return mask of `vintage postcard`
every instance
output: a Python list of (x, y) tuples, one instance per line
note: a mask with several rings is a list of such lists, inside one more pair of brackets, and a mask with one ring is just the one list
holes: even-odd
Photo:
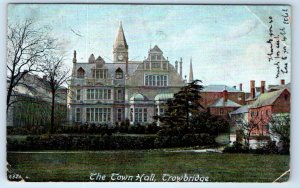
[(12, 181), (45, 182), (51, 181), (82, 182), (287, 182), (290, 174), (290, 125), (291, 67), (291, 5), (213, 5), (139, 4), (9, 4), (7, 8), (7, 122), (7, 180)]

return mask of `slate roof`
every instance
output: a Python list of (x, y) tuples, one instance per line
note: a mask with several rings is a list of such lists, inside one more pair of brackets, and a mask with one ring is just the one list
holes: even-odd
[(285, 89), (285, 88), (289, 90), (289, 92), (291, 88), (291, 84), (289, 83), (285, 85), (271, 85), (269, 88), (269, 90), (276, 90)]
[(251, 100), (249, 101), (254, 100), (255, 100), (257, 97), (261, 95), (261, 92), (256, 91), (255, 94), (255, 98), (254, 99), (251, 97), (251, 93), (250, 92), (250, 97), (249, 97), (245, 100), (247, 101)]
[(229, 99), (227, 99), (227, 102), (224, 102), (224, 98), (220, 98), (216, 100), (213, 104), (209, 105), (209, 107), (240, 107), (241, 105), (236, 103), (233, 101)]
[(287, 89), (283, 89), (275, 91), (271, 92), (268, 92), (260, 95), (250, 107), (251, 108), (256, 108), (264, 106), (272, 105), (281, 94), (282, 92), (286, 90)]
[(228, 114), (232, 115), (235, 114), (240, 114), (247, 113), (249, 109), (249, 106), (251, 105), (244, 105), (234, 111), (233, 111)]
[(226, 85), (207, 85), (206, 87), (205, 85), (202, 91), (207, 92), (224, 92), (222, 91), (227, 90), (229, 92), (243, 92), (232, 87), (230, 87)]
[[(50, 87), (49, 82), (41, 78), (37, 75), (31, 74), (27, 74), (19, 83), (14, 89), (14, 94), (18, 96), (29, 97), (41, 100), (48, 102), (51, 102), (52, 98), (50, 91)], [(66, 104), (66, 94), (61, 94), (59, 89), (56, 94), (58, 94), (55, 99), (57, 103)], [(63, 85), (59, 88), (63, 90), (66, 89)]]
[[(107, 76), (110, 77), (115, 74), (116, 69), (121, 68), (124, 73), (125, 73), (126, 69), (126, 64), (124, 63), (105, 63), (103, 66), (103, 68), (107, 68), (108, 69), (108, 73)], [(92, 77), (92, 73), (91, 69), (94, 68), (95, 68), (96, 64), (94, 63), (76, 63), (76, 71), (81, 67), (83, 68), (87, 77)], [(140, 63), (128, 63), (128, 74), (131, 75), (137, 70), (139, 65), (141, 65), (141, 61)]]

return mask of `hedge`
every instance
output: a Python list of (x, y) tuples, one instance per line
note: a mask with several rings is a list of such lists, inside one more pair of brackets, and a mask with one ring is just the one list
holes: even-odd
[(50, 150), (135, 150), (148, 149), (161, 148), (174, 147), (197, 146), (201, 146), (210, 145), (214, 143), (214, 138), (207, 134), (189, 134), (185, 135), (181, 138), (174, 136), (165, 136), (149, 135), (145, 136), (115, 135), (76, 135), (60, 134), (58, 135), (41, 135), (27, 136), (26, 140), (19, 140), (11, 138), (7, 138), (7, 150), (10, 151)]

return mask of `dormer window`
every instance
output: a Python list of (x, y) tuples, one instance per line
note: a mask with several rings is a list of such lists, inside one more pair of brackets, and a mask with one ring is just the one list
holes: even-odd
[(115, 78), (118, 79), (123, 79), (123, 72), (121, 68), (118, 68), (115, 72)]
[(77, 78), (84, 78), (85, 72), (83, 68), (81, 66), (77, 71)]

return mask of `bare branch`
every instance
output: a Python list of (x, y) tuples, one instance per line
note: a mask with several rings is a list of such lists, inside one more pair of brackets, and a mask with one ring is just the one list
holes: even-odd
[(8, 83), (7, 100), (7, 111), (11, 103), (11, 96), (14, 89), (27, 74), (31, 72), (37, 72), (41, 70), (40, 66), (43, 58), (52, 51), (58, 48), (56, 43), (56, 39), (51, 38), (49, 33), (49, 29), (45, 27), (36, 28), (34, 21), (30, 19), (26, 19), (23, 23), (16, 23), (13, 25), (8, 25), (7, 42), (7, 68), (9, 84)]

